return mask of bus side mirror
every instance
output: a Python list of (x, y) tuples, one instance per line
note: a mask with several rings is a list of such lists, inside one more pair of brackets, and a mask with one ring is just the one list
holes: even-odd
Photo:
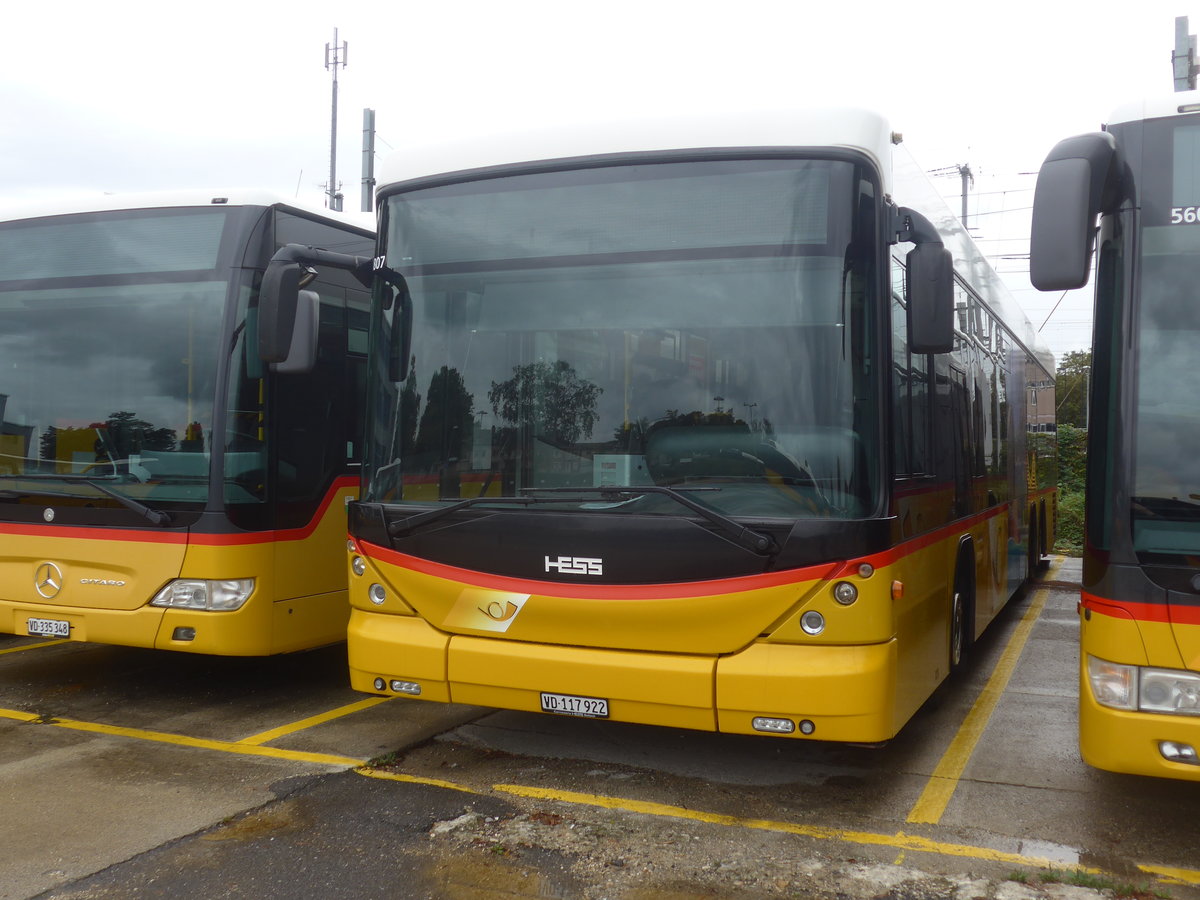
[(271, 259), (261, 282), (258, 301), (258, 355), (263, 362), (280, 363), (287, 359), (291, 347), (302, 278), (308, 273), (300, 263)]
[(320, 308), (320, 299), (317, 291), (299, 290), (298, 301), (294, 311), (294, 320), (286, 358), (271, 365), (273, 372), (284, 374), (305, 374), (311, 372), (316, 365), (318, 345)]
[(1091, 133), (1062, 140), (1053, 148), (1040, 168), (1036, 184), (1032, 220), (1030, 251), (1030, 279), (1034, 287), (1044, 291), (1077, 289), (1087, 284), (1093, 250), (1095, 221), (1098, 214), (1115, 209), (1116, 191), (1115, 165), (1117, 144), (1109, 133)]
[(953, 265), (951, 253), (940, 243), (918, 243), (906, 256), (906, 281), (908, 331), (910, 348), (915, 353), (946, 353), (952, 351), (954, 338)]
[[(406, 284), (402, 284), (396, 292), (395, 308), (393, 313), (388, 344), (388, 377), (393, 383), (407, 380), (411, 345), (413, 310), (413, 303)], [(386, 289), (390, 294), (392, 289), (389, 285)]]

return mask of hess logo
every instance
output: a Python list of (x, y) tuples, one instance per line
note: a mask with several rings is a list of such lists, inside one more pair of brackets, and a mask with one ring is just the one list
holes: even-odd
[(554, 560), (546, 555), (545, 560), (545, 572), (554, 570), (561, 574), (568, 574), (598, 576), (603, 575), (603, 560), (599, 558), (565, 557), (561, 556)]

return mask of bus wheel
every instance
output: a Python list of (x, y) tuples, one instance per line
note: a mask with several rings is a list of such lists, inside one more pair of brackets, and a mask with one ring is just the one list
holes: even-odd
[(956, 589), (953, 594), (950, 624), (950, 672), (958, 671), (962, 666), (965, 653), (966, 638), (965, 634), (966, 624), (966, 617), (962, 592)]
[(952, 674), (960, 670), (964, 665), (970, 646), (974, 580), (974, 551), (970, 541), (966, 540), (960, 545), (954, 578), (951, 602), (949, 629), (949, 667)]
[(1036, 576), (1040, 568), (1040, 543), (1039, 530), (1036, 515), (1036, 510), (1031, 508), (1030, 513), (1030, 522), (1028, 535), (1027, 558), (1027, 572), (1026, 581), (1032, 581)]

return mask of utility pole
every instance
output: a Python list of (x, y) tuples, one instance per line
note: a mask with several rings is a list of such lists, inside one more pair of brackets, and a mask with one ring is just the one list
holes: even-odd
[(1176, 92), (1195, 90), (1197, 85), (1197, 74), (1200, 67), (1196, 63), (1196, 54), (1197, 46), (1196, 35), (1188, 35), (1188, 17), (1184, 16), (1175, 18), (1175, 44), (1172, 56), (1174, 79), (1174, 88)]
[(325, 68), (332, 71), (332, 105), (331, 130), (330, 170), (327, 188), (327, 208), (338, 211), (342, 210), (342, 196), (338, 188), (336, 177), (337, 106), (338, 94), (338, 68), (346, 66), (348, 43), (344, 41), (338, 44), (338, 32), (335, 27), (333, 44), (325, 44)]
[(974, 178), (973, 173), (968, 164), (953, 165), (929, 171), (928, 174), (936, 176), (946, 176), (956, 174), (960, 176), (962, 185), (961, 190), (961, 223), (964, 229), (967, 229), (968, 208), (968, 194), (969, 186), (974, 186)]
[(371, 212), (373, 208), (373, 189), (375, 184), (374, 171), (375, 113), (374, 109), (364, 108), (363, 113), (362, 173), (361, 198), (361, 212)]

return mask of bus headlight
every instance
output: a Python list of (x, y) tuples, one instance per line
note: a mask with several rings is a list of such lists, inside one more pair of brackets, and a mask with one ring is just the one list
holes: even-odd
[(1137, 667), (1113, 663), (1089, 656), (1088, 661), (1088, 675), (1093, 695), (1099, 704), (1113, 708), (1131, 710), (1137, 707)]
[(159, 607), (211, 611), (233, 611), (242, 607), (254, 589), (255, 579), (217, 580), (177, 579), (170, 582), (155, 595), (149, 605)]
[(1141, 711), (1200, 716), (1200, 675), (1184, 671), (1155, 669), (1148, 669), (1141, 670), (1139, 706)]

